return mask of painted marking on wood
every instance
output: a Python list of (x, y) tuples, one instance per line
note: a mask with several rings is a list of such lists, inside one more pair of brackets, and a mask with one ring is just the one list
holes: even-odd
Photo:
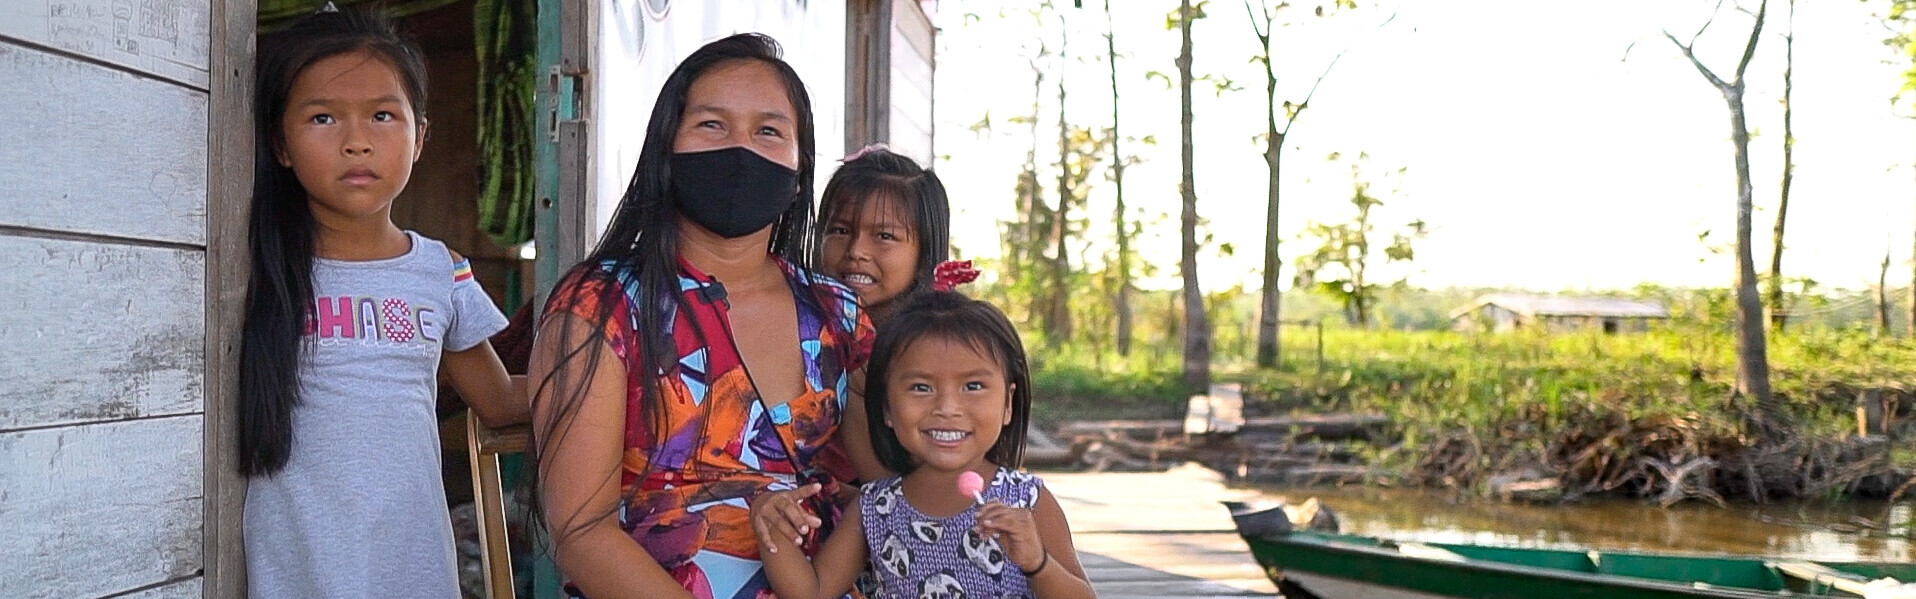
[(209, 41), (209, 0), (17, 0), (0, 4), (0, 35), (66, 51), (166, 79), (201, 90), (208, 87)]

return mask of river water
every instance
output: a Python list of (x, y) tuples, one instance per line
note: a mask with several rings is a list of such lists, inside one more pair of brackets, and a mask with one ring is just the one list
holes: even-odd
[(1343, 487), (1335, 488), (1249, 488), (1269, 499), (1287, 498), (1295, 502), (1314, 496), (1337, 513), (1345, 533), (1431, 542), (1491, 543), (1535, 547), (1754, 554), (1808, 559), (1916, 562), (1916, 503), (1906, 500), (1892, 507), (1882, 502), (1842, 502), (1828, 501), (1718, 507), (1701, 503), (1686, 503), (1667, 508), (1636, 501), (1608, 501), (1553, 505), (1530, 505), (1479, 498), (1457, 498), (1453, 493), (1426, 490)]

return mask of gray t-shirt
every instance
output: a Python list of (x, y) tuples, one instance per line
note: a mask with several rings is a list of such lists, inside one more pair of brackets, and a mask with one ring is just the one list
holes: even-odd
[(442, 352), (471, 349), (508, 325), (505, 317), (483, 292), (464, 262), (455, 265), (444, 244), (408, 231), (413, 247), (404, 255), (390, 259), (355, 262), (315, 259), (314, 306), (308, 321), (299, 384), (301, 402), (294, 411), (291, 456), (284, 470), (272, 476), (250, 478), (245, 505), (243, 532), (251, 598), (458, 597), (453, 539), (440, 470), (440, 447), (435, 409), (436, 375)]

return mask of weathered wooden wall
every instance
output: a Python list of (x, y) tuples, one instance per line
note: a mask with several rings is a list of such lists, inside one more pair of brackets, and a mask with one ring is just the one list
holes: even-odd
[(206, 488), (205, 419), (209, 84), (211, 0), (9, 0), (0, 9), (0, 191), (0, 341), (0, 531), (0, 597), (200, 597)]

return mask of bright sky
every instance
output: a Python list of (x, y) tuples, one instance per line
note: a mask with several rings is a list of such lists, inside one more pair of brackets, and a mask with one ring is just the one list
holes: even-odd
[[(1339, 222), (1350, 218), (1348, 166), (1326, 162), (1329, 152), (1369, 152), (1375, 176), (1406, 166), (1400, 190), (1373, 213), (1381, 235), (1415, 217), (1434, 227), (1411, 265), (1383, 269), (1418, 286), (1518, 286), (1542, 290), (1628, 288), (1640, 282), (1726, 287), (1733, 276), (1735, 189), (1726, 104), (1659, 30), (1689, 39), (1717, 2), (1702, 0), (1535, 1), (1528, 0), (1359, 0), (1365, 8), (1320, 20), (1299, 9), (1278, 32), (1279, 98), (1299, 101), (1332, 55), (1349, 48), (1290, 134), (1281, 221), (1286, 265), (1311, 248), (1295, 238), (1309, 221)], [(1872, 286), (1886, 248), (1892, 255), (1891, 285), (1907, 285), (1916, 207), (1916, 122), (1888, 101), (1902, 81), (1873, 2), (1804, 0), (1796, 17), (1794, 112), (1796, 171), (1787, 231), (1784, 275), (1810, 277), (1829, 287)], [(995, 221), (1011, 218), (1014, 177), (1030, 144), (1029, 129), (1005, 119), (1031, 113), (1032, 77), (1021, 43), (1039, 32), (1020, 0), (945, 0), (938, 4), (937, 167), (953, 195), (955, 242), (968, 257), (998, 254)], [(1267, 174), (1261, 155), (1263, 79), (1243, 0), (1214, 0), (1194, 29), (1196, 73), (1226, 75), (1244, 90), (1215, 95), (1202, 86), (1195, 94), (1198, 209), (1218, 241), (1236, 245), (1235, 257), (1202, 257), (1201, 281), (1208, 290), (1258, 282)], [(1152, 219), (1141, 251), (1161, 271), (1152, 288), (1177, 284), (1178, 94), (1147, 71), (1176, 75), (1177, 33), (1163, 28), (1173, 1), (1114, 0), (1124, 135), (1157, 137), (1157, 146), (1127, 145), (1145, 161), (1126, 172), (1127, 201)], [(1781, 100), (1785, 1), (1773, 0), (1764, 40), (1747, 72), (1759, 272), (1765, 270), (1780, 180)], [(1061, 31), (1069, 35), (1068, 110), (1072, 123), (1108, 127), (1111, 99), (1104, 57), (1102, 0), (1085, 0), (1083, 10), (1058, 0), (1066, 24), (1047, 18), (1042, 33), (1055, 50)], [(1704, 63), (1728, 79), (1754, 19), (1727, 9), (1697, 45)], [(1056, 78), (1043, 89), (1038, 161), (1056, 162)], [(1092, 196), (1093, 238), (1110, 238), (1111, 186), (1105, 183)], [(989, 112), (996, 126), (988, 136), (966, 130)], [(1055, 174), (1042, 174), (1050, 201), (1055, 202)], [(1060, 62), (1048, 57), (1045, 67), (1055, 78)]]

